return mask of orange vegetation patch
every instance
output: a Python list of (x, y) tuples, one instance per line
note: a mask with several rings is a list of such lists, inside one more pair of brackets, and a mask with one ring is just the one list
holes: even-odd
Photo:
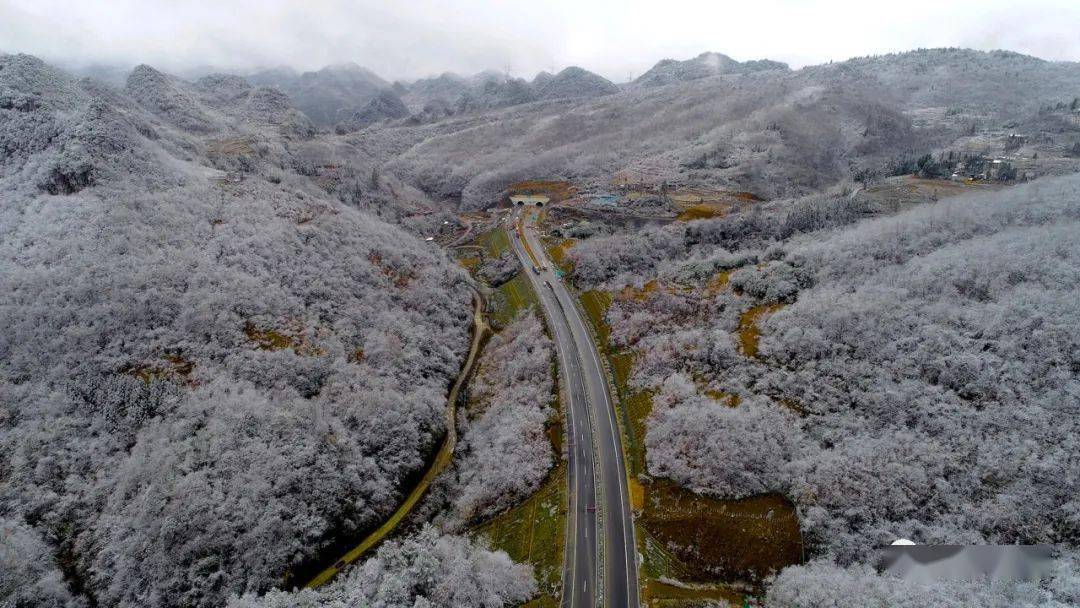
[(508, 195), (537, 195), (541, 194), (549, 196), (552, 202), (556, 202), (568, 199), (577, 193), (577, 188), (569, 182), (563, 181), (535, 180), (529, 180), (515, 183), (508, 186)]
[(298, 327), (290, 328), (289, 332), (261, 328), (250, 322), (246, 322), (243, 330), (245, 334), (260, 350), (274, 350), (293, 349), (298, 355), (309, 356), (319, 356), (325, 354), (324, 350), (309, 343)]
[(676, 217), (676, 221), (691, 221), (704, 219), (708, 219), (724, 215), (728, 210), (728, 205), (709, 203), (701, 203), (685, 207)]
[(243, 156), (248, 156), (255, 153), (251, 140), (244, 138), (227, 138), (223, 139), (210, 141), (207, 145), (208, 152), (224, 155)]
[(621, 302), (633, 301), (642, 302), (647, 300), (653, 295), (659, 293), (664, 293), (672, 295), (689, 295), (693, 293), (693, 288), (677, 285), (669, 285), (663, 284), (657, 279), (652, 279), (645, 283), (642, 287), (638, 288), (630, 286), (623, 287), (620, 291), (614, 293), (614, 299)]
[(375, 252), (371, 252), (368, 257), (369, 261), (380, 269), (383, 274), (392, 281), (395, 287), (402, 288), (407, 287), (413, 277), (412, 271), (408, 270), (400, 271), (388, 265), (383, 263), (382, 256)]
[(709, 282), (707, 286), (707, 292), (711, 295), (723, 290), (728, 286), (731, 275), (734, 271), (729, 269), (717, 273)]
[(760, 202), (765, 200), (750, 192), (745, 191), (734, 193), (735, 198), (747, 202)]
[(182, 381), (187, 379), (193, 371), (195, 366), (194, 362), (178, 354), (166, 354), (161, 357), (163, 363), (159, 365), (140, 364), (125, 368), (121, 371), (134, 376), (149, 384), (153, 380), (165, 380)]
[(749, 204), (763, 200), (749, 192), (736, 192), (695, 188), (683, 188), (677, 191), (668, 194), (669, 199), (681, 209), (676, 218), (679, 221), (690, 221), (718, 217)]
[(689, 580), (707, 582), (747, 582), (756, 585), (771, 573), (802, 561), (803, 545), (796, 512), (790, 501), (777, 493), (736, 500), (719, 500), (698, 495), (668, 480), (656, 479), (644, 485), (644, 513), (637, 521), (644, 531), (662, 546), (667, 554), (679, 562), (678, 571)]
[(548, 245), (547, 250), (555, 264), (567, 271), (573, 271), (573, 262), (568, 256), (568, 250), (576, 245), (578, 241), (574, 239), (564, 239), (553, 244)]
[(756, 306), (741, 314), (738, 332), (742, 353), (748, 357), (757, 357), (761, 332), (758, 323), (761, 318), (778, 310), (784, 306), (781, 302)]
[(475, 272), (479, 267), (481, 260), (479, 256), (464, 256), (458, 258), (458, 262), (462, 267), (471, 272)]
[(648, 580), (643, 584), (642, 595), (643, 604), (651, 608), (665, 608), (669, 607), (688, 608), (693, 608), (716, 605), (716, 600), (722, 600), (733, 606), (744, 606), (744, 595), (734, 588), (722, 585), (677, 585), (654, 580)]
[(737, 407), (741, 400), (739, 395), (711, 389), (705, 389), (702, 393), (710, 398), (731, 407)]
[(807, 409), (799, 402), (788, 398), (775, 398), (774, 401), (779, 405), (791, 411), (800, 416), (807, 416)]
[(645, 489), (641, 482), (632, 477), (629, 480), (629, 488), (631, 507), (635, 514), (640, 514), (644, 508), (644, 503)]
[(646, 301), (650, 295), (656, 292), (660, 289), (660, 282), (656, 279), (652, 279), (645, 283), (641, 288), (637, 288), (629, 286), (624, 287), (615, 295), (615, 299), (619, 301)]

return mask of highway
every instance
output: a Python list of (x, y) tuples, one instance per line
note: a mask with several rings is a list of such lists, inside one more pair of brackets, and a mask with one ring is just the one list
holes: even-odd
[[(524, 243), (511, 226), (511, 243), (536, 292), (552, 332), (567, 399), (569, 512), (564, 566), (562, 606), (576, 608), (600, 605), (611, 608), (638, 607), (637, 558), (628, 484), (618, 425), (597, 348), (571, 293), (557, 276), (536, 234), (534, 208), (517, 209), (509, 218), (515, 224), (520, 220)], [(541, 272), (534, 272), (534, 266), (541, 266)]]

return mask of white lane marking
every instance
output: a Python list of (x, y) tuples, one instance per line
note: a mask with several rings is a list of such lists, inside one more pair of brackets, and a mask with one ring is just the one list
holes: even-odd
[[(577, 375), (579, 385), (581, 389), (583, 397), (587, 400), (588, 392), (584, 379), (584, 375), (580, 367), (580, 362), (576, 365), (572, 362), (581, 360), (576, 357), (572, 357), (567, 355), (563, 357), (569, 364), (565, 366), (567, 376)], [(569, 332), (569, 339), (565, 341), (574, 348), (575, 351), (579, 350), (577, 342), (574, 338), (574, 332), (569, 320), (564, 311), (561, 305), (556, 305), (559, 307), (564, 323), (553, 323), (556, 332), (560, 334), (564, 331)], [(575, 401), (572, 389), (569, 394), (572, 423), (572, 433), (577, 424), (576, 416), (572, 414), (577, 410), (574, 406)], [(571, 585), (571, 606), (576, 605), (577, 585)], [(591, 465), (586, 471), (589, 475), (589, 477), (581, 480), (581, 484), (586, 484), (591, 477), (592, 471)], [(581, 498), (582, 491), (576, 491), (574, 497), (575, 503), (579, 503)], [(578, 525), (577, 520), (578, 518), (577, 509), (574, 509), (574, 530)], [(585, 573), (584, 582), (585, 591), (587, 592), (588, 573)], [(572, 563), (572, 573), (576, 573), (577, 569), (576, 559)], [(587, 463), (588, 459), (585, 452), (584, 446), (582, 446), (582, 457)], [(588, 531), (589, 525), (584, 525), (585, 537), (588, 539)], [(582, 548), (575, 543), (575, 553), (579, 552)], [(586, 407), (586, 417), (590, 414), (588, 406)], [(584, 433), (579, 434), (583, 442), (584, 440)], [(531, 275), (529, 280), (535, 284), (535, 281)], [(568, 379), (568, 387), (574, 383)], [(554, 315), (553, 311), (550, 315), (554, 322)], [(561, 351), (566, 352), (566, 348), (560, 348)], [(518, 249), (519, 257), (522, 252)], [(572, 576), (571, 580), (577, 577)]]
[[(616, 462), (621, 470), (617, 476), (618, 480), (620, 506), (622, 507), (623, 525), (622, 533), (626, 550), (624, 555), (626, 568), (626, 575), (625, 584), (629, 597), (636, 597), (636, 590), (631, 590), (631, 572), (636, 580), (636, 569), (632, 570), (631, 559), (631, 548), (626, 544), (626, 540), (634, 541), (634, 534), (632, 526), (632, 518), (625, 517), (629, 510), (626, 502), (628, 495), (625, 485), (625, 466), (622, 462), (622, 455), (618, 445), (611, 402), (608, 394), (606, 380), (603, 375), (603, 368), (597, 355), (595, 346), (590, 336), (588, 340), (590, 357), (596, 368), (596, 374), (603, 382), (602, 399), (611, 434), (611, 441)], [(574, 306), (573, 323), (582, 335), (589, 336), (589, 332), (585, 329), (578, 310)], [(575, 327), (570, 327), (571, 335), (575, 345), (580, 354), (581, 347), (574, 333)], [(527, 241), (531, 235), (526, 231), (530, 227), (523, 227), (524, 236)], [(628, 540), (626, 530), (629, 523), (631, 532)], [(565, 313), (564, 307), (564, 316), (570, 325), (570, 315)], [(560, 299), (556, 292), (556, 299)], [(589, 395), (586, 389), (586, 397)]]
[[(612, 433), (611, 438), (616, 463), (619, 467), (618, 481), (621, 507), (623, 508), (623, 535), (625, 551), (624, 559), (626, 568), (626, 576), (625, 583), (628, 597), (636, 597), (636, 592), (631, 587), (630, 581), (631, 577), (631, 547), (626, 543), (627, 539), (634, 543), (634, 536), (631, 522), (631, 535), (629, 539), (626, 538), (626, 527), (629, 521), (626, 515), (628, 510), (626, 504), (627, 492), (625, 488), (625, 468), (622, 462), (621, 451), (616, 441), (617, 433), (615, 429), (612, 406), (607, 393), (606, 379), (602, 376), (603, 368), (600, 364), (596, 351), (590, 338), (588, 350), (603, 383), (602, 394), (610, 429)], [(585, 331), (580, 318), (575, 307), (575, 320), (582, 331)], [(636, 580), (636, 569), (633, 573)]]
[[(581, 346), (577, 336), (585, 336), (588, 344), (588, 350), (596, 372), (593, 376), (600, 379), (602, 384), (601, 397), (609, 426), (611, 442), (615, 461), (620, 471), (616, 476), (619, 492), (619, 500), (623, 518), (623, 526), (622, 535), (626, 551), (624, 555), (626, 570), (625, 583), (629, 598), (637, 598), (636, 589), (631, 588), (631, 578), (636, 579), (636, 569), (631, 563), (631, 550), (636, 552), (636, 548), (632, 548), (635, 536), (632, 525), (632, 517), (626, 517), (629, 511), (627, 503), (628, 494), (625, 477), (626, 472), (618, 442), (619, 435), (615, 428), (613, 407), (608, 393), (606, 380), (604, 376), (603, 367), (600, 363), (594, 344), (589, 333), (585, 328), (579, 312), (575, 306), (573, 315), (566, 314), (565, 307), (560, 304), (562, 299), (571, 298), (567, 290), (565, 298), (561, 298), (552, 286), (553, 294), (566, 322), (566, 327), (570, 332), (571, 341), (576, 349), (580, 354)], [(522, 225), (522, 232), (524, 237), (522, 247), (536, 245), (535, 243), (528, 243), (532, 235), (528, 231), (532, 226)], [(589, 391), (584, 379), (584, 373), (580, 370), (579, 379), (587, 404)], [(535, 280), (530, 275), (530, 282), (535, 284)], [(626, 533), (628, 526), (630, 530), (629, 539)], [(535, 216), (530, 216), (529, 220), (535, 220)], [(587, 414), (590, 413), (591, 408), (587, 408)], [(533, 247), (538, 249), (544, 255), (541, 248)], [(575, 336), (575, 328), (579, 333)], [(574, 320), (570, 321), (572, 315)], [(629, 540), (629, 545), (625, 542)]]
[[(563, 361), (568, 363), (562, 366), (567, 388), (571, 387), (572, 383), (570, 379), (571, 373), (569, 362), (570, 358), (566, 353), (565, 345), (566, 341), (560, 339), (560, 330), (569, 331), (572, 339), (572, 331), (568, 323), (562, 324), (555, 322), (554, 312), (549, 307), (546, 312), (556, 336), (556, 348), (563, 353)], [(578, 586), (572, 582), (577, 579), (577, 557), (582, 549), (577, 542), (573, 542), (574, 553), (567, 552), (564, 556), (564, 587), (568, 573), (571, 583), (570, 602), (569, 606), (573, 607), (577, 605), (576, 601)], [(577, 506), (580, 498), (580, 487), (574, 487), (572, 493), (573, 509), (572, 507), (571, 528), (576, 532), (579, 527)], [(568, 416), (571, 428), (571, 437), (577, 425), (575, 414), (576, 410), (572, 387), (568, 392)], [(526, 255), (519, 240), (515, 238), (514, 245), (515, 252), (524, 266)], [(585, 482), (575, 471), (573, 476), (577, 486)], [(526, 274), (530, 277), (530, 282), (536, 285), (531, 275)], [(586, 534), (589, 527), (585, 526)], [(569, 569), (565, 566), (569, 562)]]

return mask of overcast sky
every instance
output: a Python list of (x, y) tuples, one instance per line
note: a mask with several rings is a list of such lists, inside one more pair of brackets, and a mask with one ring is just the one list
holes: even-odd
[(448, 71), (471, 73), (491, 67), (529, 78), (539, 71), (579, 64), (619, 82), (642, 72), (663, 57), (686, 59), (707, 50), (723, 52), (738, 60), (769, 58), (789, 62), (793, 67), (920, 47), (957, 46), (987, 49), (1004, 48), (1049, 59), (1080, 60), (1080, 0), (888, 0), (755, 0), (725, 1), (647, 0), (534, 0), (529, 2), (397, 0), (218, 1), (158, 0), (100, 0), (96, 1), (0, 0), (0, 52), (28, 52), (58, 64), (149, 64), (174, 72), (205, 66), (239, 70), (285, 64), (304, 70), (352, 60), (389, 79), (421, 77)]

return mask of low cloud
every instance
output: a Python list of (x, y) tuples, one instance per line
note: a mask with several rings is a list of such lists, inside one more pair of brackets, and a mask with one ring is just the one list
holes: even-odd
[(352, 60), (390, 78), (412, 78), (450, 71), (468, 73), (494, 68), (525, 76), (575, 63), (619, 81), (642, 71), (663, 57), (685, 58), (707, 50), (724, 52), (738, 59), (774, 58), (796, 66), (924, 46), (970, 46), (981, 49), (1005, 48), (1053, 59), (1080, 59), (1080, 43), (1074, 33), (1080, 24), (1080, 5), (1070, 0), (1036, 0), (1021, 7), (1010, 0), (964, 0), (948, 4), (915, 1), (902, 6), (871, 7), (849, 0), (817, 2), (767, 0), (735, 6), (674, 0), (665, 3), (555, 0), (539, 3), (504, 3), (485, 0), (462, 0), (452, 3), (424, 0), (392, 4), (373, 0), (251, 1), (220, 3), (118, 0), (107, 3), (74, 3), (51, 0), (0, 0), (0, 51), (32, 53), (61, 64), (79, 67), (94, 64), (127, 66), (143, 62), (177, 72), (210, 67), (235, 70), (281, 65), (310, 69)]

